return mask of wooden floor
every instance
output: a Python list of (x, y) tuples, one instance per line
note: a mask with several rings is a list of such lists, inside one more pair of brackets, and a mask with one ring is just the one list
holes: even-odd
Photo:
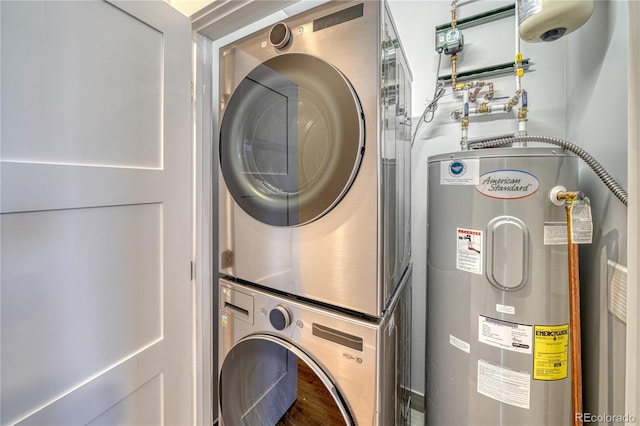
[(303, 425), (313, 426), (344, 425), (345, 422), (336, 404), (331, 395), (324, 385), (304, 362), (298, 359), (298, 381), (297, 398), (295, 402), (279, 422), (278, 425), (284, 426)]

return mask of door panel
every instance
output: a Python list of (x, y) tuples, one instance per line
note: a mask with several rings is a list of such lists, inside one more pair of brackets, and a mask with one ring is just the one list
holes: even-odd
[(191, 259), (192, 247), (191, 22), (163, 2), (125, 2), (1, 1), (2, 58), (0, 246), (1, 297), (1, 424), (193, 424), (193, 368)]
[[(20, 48), (12, 43), (3, 55), (3, 63), (12, 65), (2, 71), (13, 84), (3, 87), (3, 95), (13, 100), (11, 106), (3, 115), (3, 132), (11, 137), (3, 140), (3, 159), (8, 160), (48, 163), (160, 168), (162, 164), (163, 32), (106, 2), (57, 2), (56, 6), (44, 6), (37, 1), (24, 6), (6, 8), (15, 19), (3, 21), (8, 34), (21, 34)], [(31, 125), (37, 115), (38, 125)], [(27, 93), (41, 96), (20, 96)]]
[(145, 410), (144, 407), (160, 407), (162, 403), (162, 375), (156, 375), (154, 378), (147, 382), (134, 392), (110, 408), (88, 424), (88, 426), (94, 426), (113, 425), (120, 424), (121, 419), (130, 419), (129, 424), (150, 426), (162, 424), (161, 410)]
[[(19, 389), (26, 383), (38, 384), (27, 396), (13, 393), (3, 394), (3, 402), (8, 406), (7, 412), (26, 413), (31, 406), (44, 404), (95, 374), (162, 339), (161, 308), (161, 204), (137, 205), (5, 214), (2, 219), (3, 307), (2, 320), (3, 365), (12, 366), (3, 371), (3, 388)], [(75, 363), (66, 362), (74, 357)]]

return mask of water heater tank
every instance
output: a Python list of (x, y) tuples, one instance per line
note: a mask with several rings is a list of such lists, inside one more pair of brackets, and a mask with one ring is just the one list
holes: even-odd
[(431, 157), (428, 164), (428, 202), (426, 408), (427, 425), (494, 425), (509, 426), (570, 424), (571, 403), (570, 386), (568, 283), (565, 209), (552, 203), (550, 193), (554, 187), (577, 188), (578, 158), (561, 149), (545, 148), (498, 148), (465, 151)]
[(581, 26), (591, 17), (594, 7), (594, 0), (518, 0), (518, 16), (520, 37), (527, 42), (553, 41), (572, 32)]

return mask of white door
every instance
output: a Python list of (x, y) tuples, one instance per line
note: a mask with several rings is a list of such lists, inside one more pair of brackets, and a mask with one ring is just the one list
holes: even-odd
[(9, 1), (1, 0), (1, 196), (0, 200), (1, 268), (1, 399), (0, 424), (95, 425), (185, 425), (193, 423), (193, 317), (191, 272), (192, 242), (191, 22), (163, 2), (39, 1)]

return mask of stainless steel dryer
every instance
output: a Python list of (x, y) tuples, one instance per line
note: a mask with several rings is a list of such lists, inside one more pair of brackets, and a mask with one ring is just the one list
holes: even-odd
[(411, 76), (386, 3), (375, 1), (339, 1), (323, 5), (258, 32), (220, 49), (220, 125), (219, 142), (221, 185), (219, 193), (219, 229), (220, 273), (265, 287), (379, 317), (410, 261), (410, 104)]
[(220, 424), (226, 426), (292, 424), (402, 425), (410, 423), (410, 350), (411, 284), (409, 267), (390, 302), (389, 308), (381, 318), (367, 320), (318, 306), (277, 296), (271, 293), (223, 279), (220, 283), (219, 408)]

